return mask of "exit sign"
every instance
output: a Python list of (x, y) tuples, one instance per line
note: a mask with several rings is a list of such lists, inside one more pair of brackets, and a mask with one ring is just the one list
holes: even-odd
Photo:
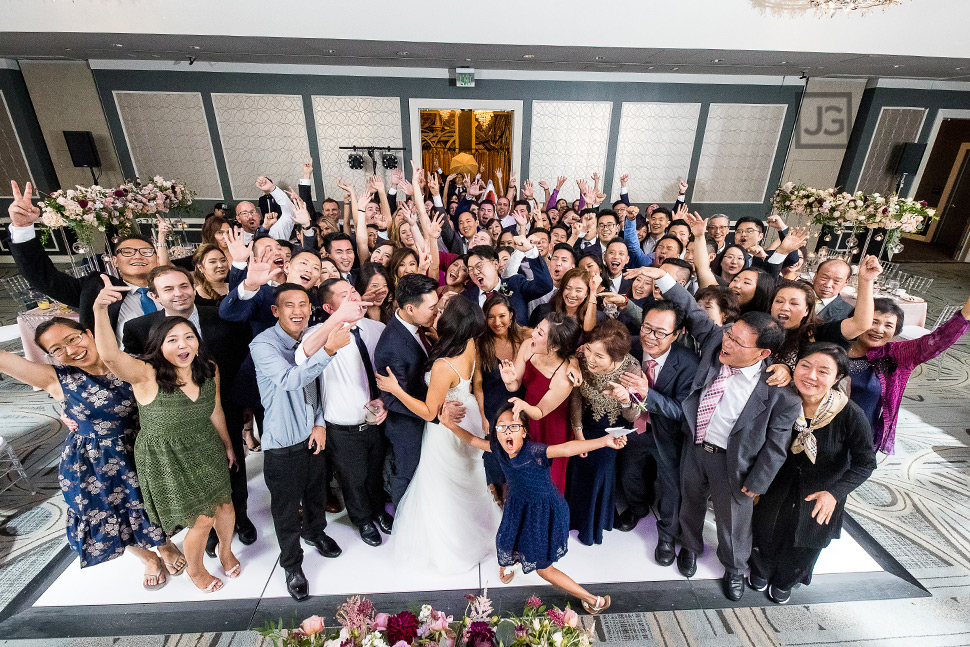
[(455, 73), (456, 87), (475, 87), (475, 72), (474, 68), (456, 68)]

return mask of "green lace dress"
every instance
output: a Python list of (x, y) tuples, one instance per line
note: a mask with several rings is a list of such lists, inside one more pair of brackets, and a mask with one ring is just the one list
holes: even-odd
[(216, 388), (214, 379), (207, 379), (202, 386), (197, 400), (193, 402), (178, 388), (172, 393), (159, 392), (151, 403), (139, 406), (141, 429), (135, 443), (135, 459), (146, 511), (150, 519), (172, 535), (182, 528), (192, 527), (199, 515), (213, 516), (218, 505), (232, 502), (226, 449), (210, 419), (215, 406)]

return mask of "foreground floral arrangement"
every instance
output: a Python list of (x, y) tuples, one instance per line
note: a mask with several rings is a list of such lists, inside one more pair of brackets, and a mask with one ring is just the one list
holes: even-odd
[(935, 210), (928, 207), (927, 201), (916, 201), (895, 195), (883, 196), (877, 193), (867, 194), (860, 192), (853, 194), (845, 192), (837, 193), (835, 189), (817, 189), (789, 182), (779, 187), (772, 199), (772, 206), (779, 213), (810, 217), (813, 224), (833, 227), (838, 235), (844, 229), (886, 229), (886, 245), (895, 246), (902, 233), (915, 233), (931, 220), (937, 218)]
[(63, 189), (47, 195), (41, 205), (41, 223), (48, 228), (47, 235), (54, 229), (66, 227), (73, 230), (79, 241), (88, 247), (98, 232), (104, 233), (110, 225), (122, 233), (136, 230), (137, 219), (186, 208), (193, 202), (193, 193), (182, 184), (156, 176), (149, 182), (143, 185), (137, 178), (114, 188), (107, 188), (95, 185), (88, 187), (77, 186), (73, 189)]
[(278, 647), (416, 647), (420, 646), (455, 647), (497, 647), (504, 644), (513, 647), (539, 646), (546, 647), (588, 647), (592, 642), (592, 634), (582, 627), (577, 613), (570, 608), (546, 607), (537, 596), (530, 597), (521, 615), (513, 615), (500, 619), (493, 614), (493, 608), (486, 591), (482, 596), (467, 595), (468, 605), (464, 617), (457, 620), (425, 604), (416, 612), (402, 611), (394, 615), (378, 613), (372, 602), (360, 596), (351, 597), (339, 607), (335, 617), (341, 629), (327, 632), (323, 617), (312, 616), (304, 620), (298, 628), (284, 630), (282, 620), (256, 631), (268, 638)]

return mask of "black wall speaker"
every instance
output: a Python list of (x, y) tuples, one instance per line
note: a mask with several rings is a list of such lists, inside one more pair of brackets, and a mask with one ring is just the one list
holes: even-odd
[(100, 168), (101, 164), (99, 156), (92, 132), (88, 131), (63, 131), (68, 148), (74, 167), (96, 167)]
[(915, 175), (918, 171), (921, 162), (928, 144), (922, 143), (907, 143), (902, 145), (900, 155), (896, 167), (896, 174), (902, 174)]

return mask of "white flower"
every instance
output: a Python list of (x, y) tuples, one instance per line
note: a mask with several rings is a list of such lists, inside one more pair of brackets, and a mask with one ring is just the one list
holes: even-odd
[(384, 640), (380, 633), (376, 632), (368, 634), (363, 640), (362, 643), (363, 647), (388, 647), (387, 643)]
[(424, 604), (426, 605), (422, 605), (418, 618), (420, 622), (425, 622), (429, 619), (431, 614), (433, 610), (430, 605)]
[(557, 647), (562, 644), (563, 636), (561, 631), (558, 631), (551, 636), (553, 644)]

